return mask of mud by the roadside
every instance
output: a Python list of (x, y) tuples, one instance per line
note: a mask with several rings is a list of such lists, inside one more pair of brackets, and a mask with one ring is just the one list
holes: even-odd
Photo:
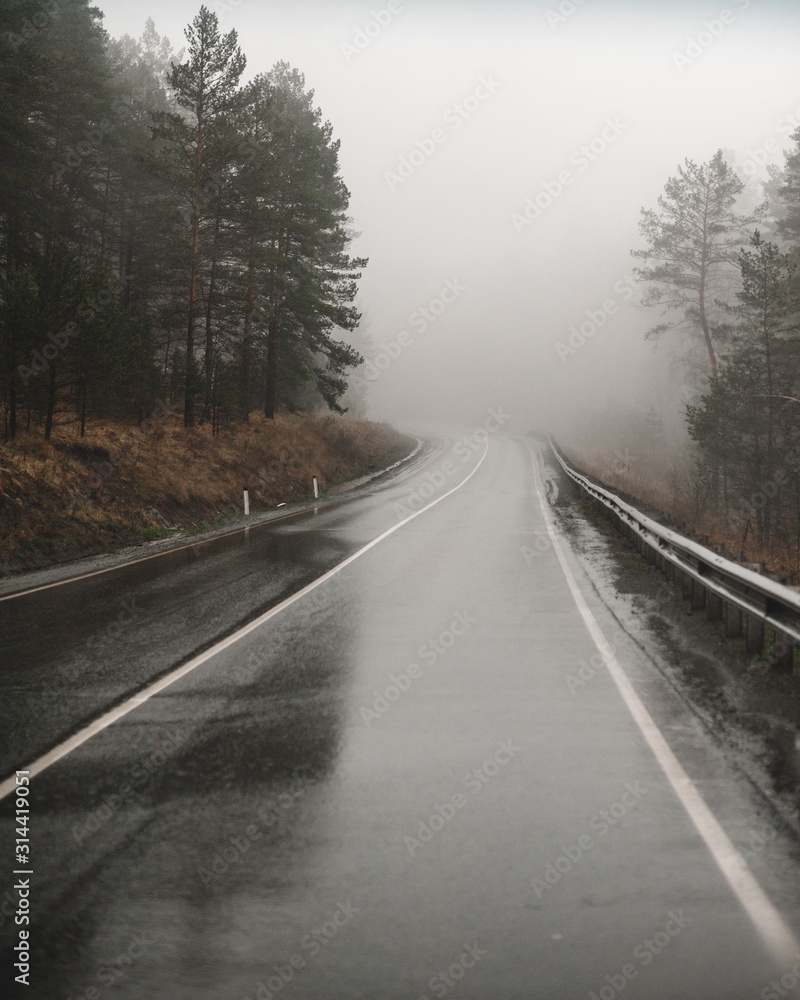
[(770, 801), (786, 826), (800, 836), (800, 753), (798, 747), (800, 724), (800, 677), (764, 667), (762, 661), (746, 651), (744, 639), (727, 639), (722, 623), (709, 623), (703, 612), (693, 612), (689, 602), (617, 532), (589, 498), (564, 474), (548, 449), (542, 455), (548, 476), (557, 484), (557, 497), (550, 502), (561, 526), (600, 598), (702, 721), (731, 760)]

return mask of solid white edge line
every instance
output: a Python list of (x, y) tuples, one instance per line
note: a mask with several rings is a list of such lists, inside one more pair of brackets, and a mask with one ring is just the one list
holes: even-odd
[[(479, 461), (466, 478), (449, 491), (388, 529), (331, 569), (282, 602), (194, 658), (148, 686), (101, 716), (23, 769), (32, 778), (59, 760), (178, 680), (232, 645), (326, 582), (389, 536), (460, 489), (474, 476), (485, 460), (489, 445), (487, 440), (484, 452)], [(15, 774), (0, 783), (0, 802), (16, 788)]]
[[(278, 516), (251, 524), (247, 524), (221, 533), (178, 545), (109, 566), (103, 567), (35, 586), (22, 590), (0, 595), (0, 603), (54, 588), (85, 580), (97, 576), (120, 570), (171, 554), (189, 549), (233, 535), (247, 532), (251, 529), (273, 524), (297, 516), (324, 505), (324, 501), (334, 503), (346, 503), (357, 497), (349, 497), (338, 494), (328, 494), (322, 498), (323, 503), (294, 510)], [(425, 443), (417, 437), (417, 446), (411, 453), (392, 465), (366, 478), (362, 484), (392, 470), (414, 458)]]
[(550, 539), (576, 606), (627, 707), (681, 803), (710, 851), (725, 878), (750, 918), (770, 955), (783, 965), (799, 957), (800, 945), (783, 918), (754, 877), (741, 854), (737, 850), (683, 768), (630, 682), (579, 588), (565, 555), (540, 488), (538, 471), (531, 451), (535, 489)]

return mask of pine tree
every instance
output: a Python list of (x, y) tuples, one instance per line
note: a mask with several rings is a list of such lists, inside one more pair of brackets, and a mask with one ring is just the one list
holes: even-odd
[(635, 269), (637, 279), (651, 284), (643, 299), (645, 305), (661, 307), (665, 314), (678, 313), (680, 317), (654, 327), (647, 335), (653, 338), (686, 322), (701, 335), (712, 376), (717, 375), (718, 363), (712, 316), (713, 298), (721, 280), (730, 275), (736, 264), (738, 251), (746, 241), (745, 230), (754, 223), (756, 216), (747, 217), (736, 214), (733, 207), (744, 185), (718, 151), (708, 163), (699, 166), (687, 158), (676, 176), (668, 180), (663, 194), (658, 199), (659, 210), (641, 209), (640, 231), (648, 248), (631, 252), (633, 256), (646, 262), (648, 266)]
[(361, 317), (353, 304), (361, 271), (368, 261), (349, 257), (346, 251), (353, 237), (348, 227), (349, 193), (340, 176), (338, 161), (339, 142), (332, 139), (332, 128), (313, 104), (313, 91), (306, 92), (304, 76), (284, 63), (278, 63), (259, 85), (271, 91), (272, 99), (262, 103), (269, 117), (267, 146), (272, 152), (273, 164), (264, 215), (267, 226), (262, 285), (267, 314), (264, 413), (271, 419), (277, 410), (282, 384), (288, 389), (293, 382), (313, 381), (321, 398), (331, 409), (342, 411), (338, 401), (347, 388), (346, 373), (363, 360), (355, 349), (334, 337), (335, 329), (353, 330)]
[(38, 0), (0, 0), (0, 23), (4, 29), (0, 34), (0, 176), (0, 268), (5, 272), (26, 262), (28, 251), (35, 248), (35, 234), (41, 223), (40, 188), (44, 181), (48, 165), (48, 154), (44, 131), (36, 119), (35, 107), (40, 106), (46, 96), (48, 63), (33, 42), (50, 21), (49, 5)]
[(47, 144), (49, 163), (48, 197), (49, 202), (44, 240), (44, 253), (65, 240), (88, 257), (103, 252), (103, 195), (106, 177), (104, 151), (105, 138), (114, 116), (114, 106), (110, 89), (111, 69), (106, 56), (107, 35), (102, 26), (102, 14), (86, 0), (62, 0), (49, 6), (50, 21), (30, 43), (47, 65), (47, 85), (42, 98), (32, 109)]
[(792, 243), (797, 254), (800, 244), (800, 127), (791, 135), (796, 147), (785, 155), (786, 161), (777, 194), (782, 204), (783, 210), (778, 222), (778, 230), (781, 236)]
[(349, 257), (348, 193), (339, 175), (338, 146), (299, 73), (282, 63), (243, 91), (238, 84), (246, 63), (234, 32), (221, 34), (217, 17), (204, 6), (187, 29), (188, 53), (173, 61), (170, 46), (149, 20), (140, 39), (109, 40), (91, 0), (0, 0), (4, 31), (0, 36), (0, 317), (0, 395), (6, 435), (15, 435), (22, 411), (50, 436), (57, 423), (71, 422), (82, 434), (93, 417), (140, 415), (161, 385), (184, 397), (184, 423), (192, 425), (198, 400), (216, 432), (235, 411), (245, 414), (258, 402), (271, 417), (280, 403), (322, 402), (340, 411), (350, 369), (362, 359), (335, 332), (352, 330), (360, 317), (353, 305), (359, 269), (367, 262)]
[(209, 216), (215, 217), (214, 206), (219, 190), (219, 176), (225, 169), (225, 151), (230, 145), (230, 121), (240, 102), (239, 80), (247, 62), (239, 46), (236, 31), (221, 35), (217, 16), (203, 6), (185, 33), (189, 48), (187, 60), (174, 66), (168, 80), (176, 101), (184, 113), (159, 113), (154, 116), (158, 135), (169, 142), (174, 177), (187, 203), (186, 220), (189, 232), (185, 392), (184, 397), (184, 424), (189, 427), (194, 423), (197, 386), (195, 350), (195, 332), (199, 311), (201, 271), (206, 261), (206, 241)]
[[(769, 545), (777, 528), (787, 532), (786, 518), (796, 509), (797, 483), (791, 481), (787, 471), (787, 457), (800, 438), (800, 404), (796, 398), (800, 382), (800, 323), (798, 305), (793, 295), (794, 267), (788, 255), (756, 233), (751, 238), (750, 247), (739, 252), (741, 283), (736, 305), (729, 310), (736, 320), (730, 329), (731, 346), (700, 405), (688, 408), (690, 433), (713, 462), (721, 463), (729, 498), (747, 524), (750, 519), (760, 543)], [(791, 489), (795, 496), (788, 508), (782, 498)]]
[(174, 111), (166, 84), (173, 50), (168, 40), (157, 35), (152, 19), (148, 21), (141, 39), (124, 38), (109, 43), (108, 51), (114, 74), (112, 82), (115, 104), (114, 122), (106, 141), (110, 176), (105, 209), (110, 219), (108, 255), (112, 258), (120, 281), (124, 284), (126, 300), (144, 310), (153, 310), (170, 279), (167, 248), (173, 246), (178, 230), (178, 201), (174, 190), (154, 168), (159, 144), (153, 136), (152, 114)]

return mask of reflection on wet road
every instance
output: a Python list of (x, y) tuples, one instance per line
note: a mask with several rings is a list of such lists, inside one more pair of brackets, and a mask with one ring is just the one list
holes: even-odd
[[(30, 997), (262, 1000), (280, 998), (502, 998), (506, 1000), (636, 997), (658, 1000), (757, 997), (792, 966), (777, 967), (684, 810), (606, 671), (588, 666), (596, 652), (552, 547), (537, 544), (544, 530), (528, 443), (497, 435), (466, 461), (442, 451), (410, 480), (345, 506), (222, 545), (216, 561), (185, 560), (139, 582), (134, 572), (18, 607), (11, 641), (19, 666), (2, 681), (47, 721), (25, 749), (47, 748), (84, 698), (86, 711), (177, 662), (219, 633), (221, 620), (245, 621), (402, 520), (402, 509), (423, 485), (428, 504), (476, 471), (463, 487), (394, 532), (313, 591), (40, 774), (32, 784), (35, 897)], [(747, 789), (690, 724), (675, 751), (736, 841), (759, 820)], [(662, 688), (587, 589), (585, 597), (660, 726), (677, 732), (685, 710)], [(123, 594), (135, 599), (141, 620), (87, 648)], [(800, 926), (796, 885), (776, 887), (760, 872), (789, 924)], [(13, 830), (7, 808), (1, 826), (6, 871)], [(7, 758), (21, 766), (13, 732)]]

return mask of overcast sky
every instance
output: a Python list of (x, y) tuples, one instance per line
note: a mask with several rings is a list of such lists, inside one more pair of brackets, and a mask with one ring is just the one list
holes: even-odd
[[(372, 373), (370, 415), (395, 419), (418, 416), (481, 423), (489, 407), (505, 406), (517, 429), (562, 424), (569, 412), (593, 413), (613, 397), (644, 407), (666, 390), (659, 373), (669, 345), (663, 342), (655, 356), (642, 335), (656, 318), (638, 306), (625, 280), (634, 264), (629, 251), (639, 245), (639, 209), (652, 206), (684, 157), (706, 162), (718, 148), (735, 150), (741, 169), (754, 171), (756, 159), (782, 163), (793, 117), (800, 126), (800, 3), (758, 0), (671, 3), (556, 0), (347, 2), (209, 0), (224, 30), (237, 29), (251, 77), (283, 59), (301, 71), (341, 144), (341, 173), (350, 190), (353, 225), (360, 234), (352, 253), (371, 258), (360, 286), (365, 325), (377, 349), (389, 347)], [(196, 0), (98, 0), (110, 35), (141, 35), (148, 15), (178, 50), (184, 43), (183, 28), (200, 9)], [(565, 354), (571, 327), (591, 322), (587, 310), (604, 323), (574, 354)]]

